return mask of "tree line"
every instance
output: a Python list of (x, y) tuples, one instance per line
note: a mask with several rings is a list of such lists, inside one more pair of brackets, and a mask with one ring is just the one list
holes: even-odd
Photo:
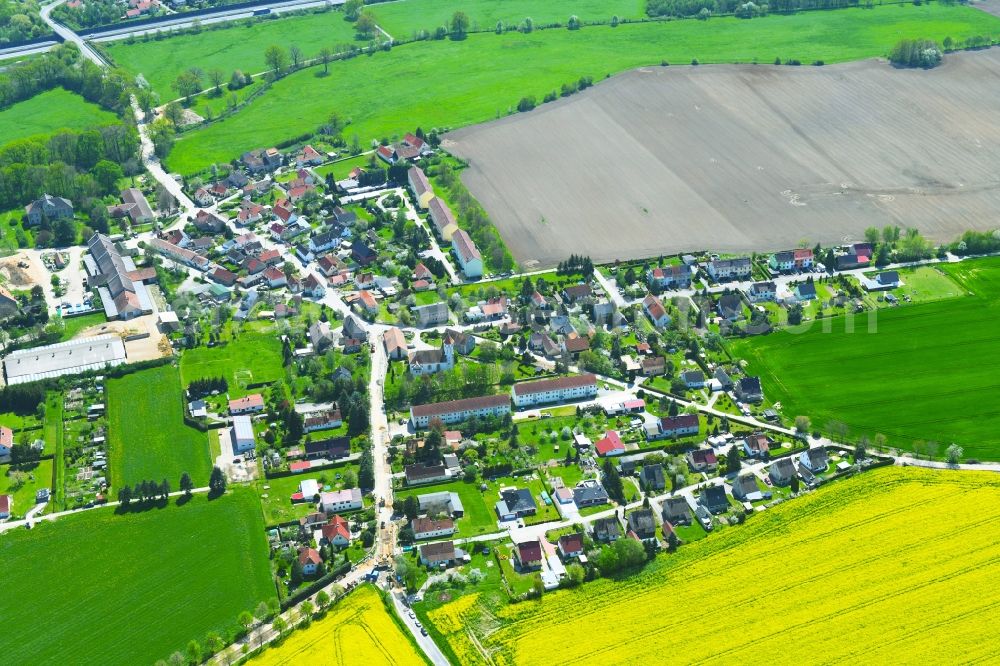
[(226, 393), (228, 390), (228, 382), (224, 377), (220, 377), (205, 378), (194, 380), (189, 384), (188, 389), (189, 393), (194, 396), (203, 396), (211, 394), (214, 390), (220, 393)]
[[(755, 13), (739, 10), (746, 4), (745, 0), (648, 0), (646, 4), (647, 15), (654, 18), (665, 17), (691, 17), (698, 16), (702, 18), (715, 14), (735, 14), (744, 18), (751, 18)], [(767, 4), (757, 5), (765, 14), (768, 10), (781, 12), (802, 10), (831, 9), (859, 6), (858, 0), (773, 0)]]

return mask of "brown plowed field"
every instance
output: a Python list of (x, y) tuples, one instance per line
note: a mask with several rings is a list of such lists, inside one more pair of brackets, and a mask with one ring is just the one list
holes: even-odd
[(703, 249), (732, 252), (781, 249), (804, 241), (829, 243), (862, 236), (866, 226), (913, 226), (933, 240), (952, 240), (965, 229), (996, 229), (1000, 204), (1000, 48), (982, 52), (953, 54), (936, 70), (897, 70), (876, 60), (827, 67), (762, 65), (647, 68), (614, 77), (585, 92), (526, 113), (450, 133), (444, 147), (472, 163), (462, 178), (489, 213), (518, 261), (527, 267), (552, 265), (576, 252), (603, 261)]

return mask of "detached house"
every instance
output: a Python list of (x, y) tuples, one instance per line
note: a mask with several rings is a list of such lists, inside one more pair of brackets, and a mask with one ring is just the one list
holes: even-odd
[(825, 446), (817, 446), (809, 449), (801, 453), (799, 457), (799, 463), (800, 467), (804, 466), (813, 473), (820, 473), (826, 470), (829, 464), (827, 452)]
[(692, 471), (697, 472), (708, 472), (717, 469), (718, 462), (714, 450), (710, 448), (704, 449), (697, 449), (690, 451), (687, 455), (688, 464)]
[(456, 531), (455, 524), (453, 520), (449, 518), (436, 520), (429, 518), (417, 518), (411, 521), (411, 526), (416, 540), (420, 540), (436, 538), (453, 535)]
[(482, 276), (483, 272), (483, 262), (479, 251), (469, 235), (463, 229), (457, 229), (452, 236), (452, 247), (464, 274), (469, 278), (477, 278)]
[(454, 562), (456, 558), (456, 549), (453, 541), (445, 541), (443, 542), (433, 543), (420, 546), (419, 550), (421, 563), (425, 566), (435, 568), (447, 566)]
[(672, 525), (690, 525), (692, 521), (691, 511), (690, 506), (684, 497), (676, 496), (678, 497), (668, 497), (662, 502), (661, 513), (664, 522), (668, 522)]
[(748, 300), (755, 303), (771, 301), (775, 301), (777, 296), (777, 288), (774, 282), (758, 282), (751, 285), (747, 292)]
[(321, 528), (322, 540), (338, 548), (350, 545), (351, 533), (347, 521), (339, 515), (335, 515), (330, 521)]
[(763, 393), (759, 377), (744, 377), (736, 382), (734, 391), (737, 397), (744, 402), (755, 403), (760, 403), (763, 399)]
[(646, 542), (656, 542), (656, 524), (654, 515), (651, 509), (638, 509), (627, 516), (628, 531), (641, 541)]
[(583, 533), (566, 534), (559, 538), (558, 543), (558, 549), (560, 554), (563, 559), (570, 559), (577, 558), (584, 553)]
[(536, 540), (529, 541), (517, 544), (514, 549), (514, 562), (520, 570), (532, 570), (541, 568), (543, 561), (543, 556), (540, 541)]
[(793, 462), (790, 457), (782, 457), (772, 463), (769, 469), (769, 476), (773, 483), (780, 486), (788, 485), (793, 477), (795, 476), (796, 472)]
[(769, 457), (770, 446), (767, 436), (761, 433), (756, 433), (746, 437), (743, 441), (742, 446), (745, 453), (748, 457), (763, 460), (767, 460)]
[(699, 504), (712, 514), (718, 514), (726, 511), (729, 507), (728, 499), (723, 485), (714, 485), (706, 488), (702, 491), (699, 497)]
[(670, 325), (671, 319), (659, 298), (652, 294), (648, 294), (643, 301), (643, 310), (656, 328), (665, 328)]
[(45, 219), (52, 220), (68, 218), (72, 218), (74, 214), (72, 202), (65, 198), (45, 194), (40, 198), (34, 201), (25, 207), (25, 215), (29, 226), (37, 226)]

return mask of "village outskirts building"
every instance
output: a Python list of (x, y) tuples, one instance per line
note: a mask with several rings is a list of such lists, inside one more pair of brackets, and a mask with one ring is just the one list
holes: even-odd
[(712, 278), (717, 281), (732, 280), (745, 280), (750, 278), (751, 274), (751, 261), (749, 257), (740, 257), (729, 259), (718, 259), (708, 262), (707, 271)]
[(418, 208), (422, 210), (426, 210), (430, 202), (434, 197), (434, 193), (431, 185), (425, 173), (420, 167), (412, 166), (407, 173), (407, 178), (409, 186), (414, 195)]
[(39, 226), (44, 219), (52, 220), (73, 218), (74, 210), (72, 202), (68, 199), (51, 195), (46, 193), (40, 198), (32, 202), (25, 207), (25, 216), (28, 226)]
[(426, 428), (432, 420), (439, 419), (445, 424), (461, 422), (473, 416), (482, 417), (487, 417), (491, 416), (500, 417), (510, 413), (510, 398), (504, 394), (499, 394), (411, 406), (410, 413), (412, 423), (416, 429)]
[(584, 374), (534, 381), (515, 383), (512, 388), (512, 395), (515, 407), (522, 408), (537, 405), (580, 400), (597, 397), (597, 383), (596, 376), (589, 373)]
[(472, 279), (481, 277), (483, 274), (483, 261), (480, 252), (471, 238), (464, 230), (459, 229), (454, 232), (451, 240), (453, 249), (464, 274), (468, 278)]

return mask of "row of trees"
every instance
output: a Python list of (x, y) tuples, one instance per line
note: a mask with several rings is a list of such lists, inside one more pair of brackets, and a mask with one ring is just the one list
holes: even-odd
[(218, 377), (206, 378), (193, 380), (188, 387), (189, 393), (194, 396), (203, 396), (208, 395), (215, 391), (220, 393), (224, 393), (228, 391), (228, 381), (223, 377)]
[[(668, 16), (685, 17), (690, 17), (708, 14), (739, 14), (739, 10), (747, 3), (743, 0), (648, 0), (646, 4), (647, 14), (652, 17), (664, 17)], [(859, 5), (858, 0), (772, 0), (768, 4), (759, 6), (764, 12), (768, 10), (781, 12), (814, 9), (833, 9)], [(743, 16), (749, 18), (749, 13)]]
[(929, 40), (923, 40), (903, 39), (896, 43), (889, 55), (890, 62), (897, 67), (930, 69), (940, 64), (942, 60), (942, 50), (936, 42)]

